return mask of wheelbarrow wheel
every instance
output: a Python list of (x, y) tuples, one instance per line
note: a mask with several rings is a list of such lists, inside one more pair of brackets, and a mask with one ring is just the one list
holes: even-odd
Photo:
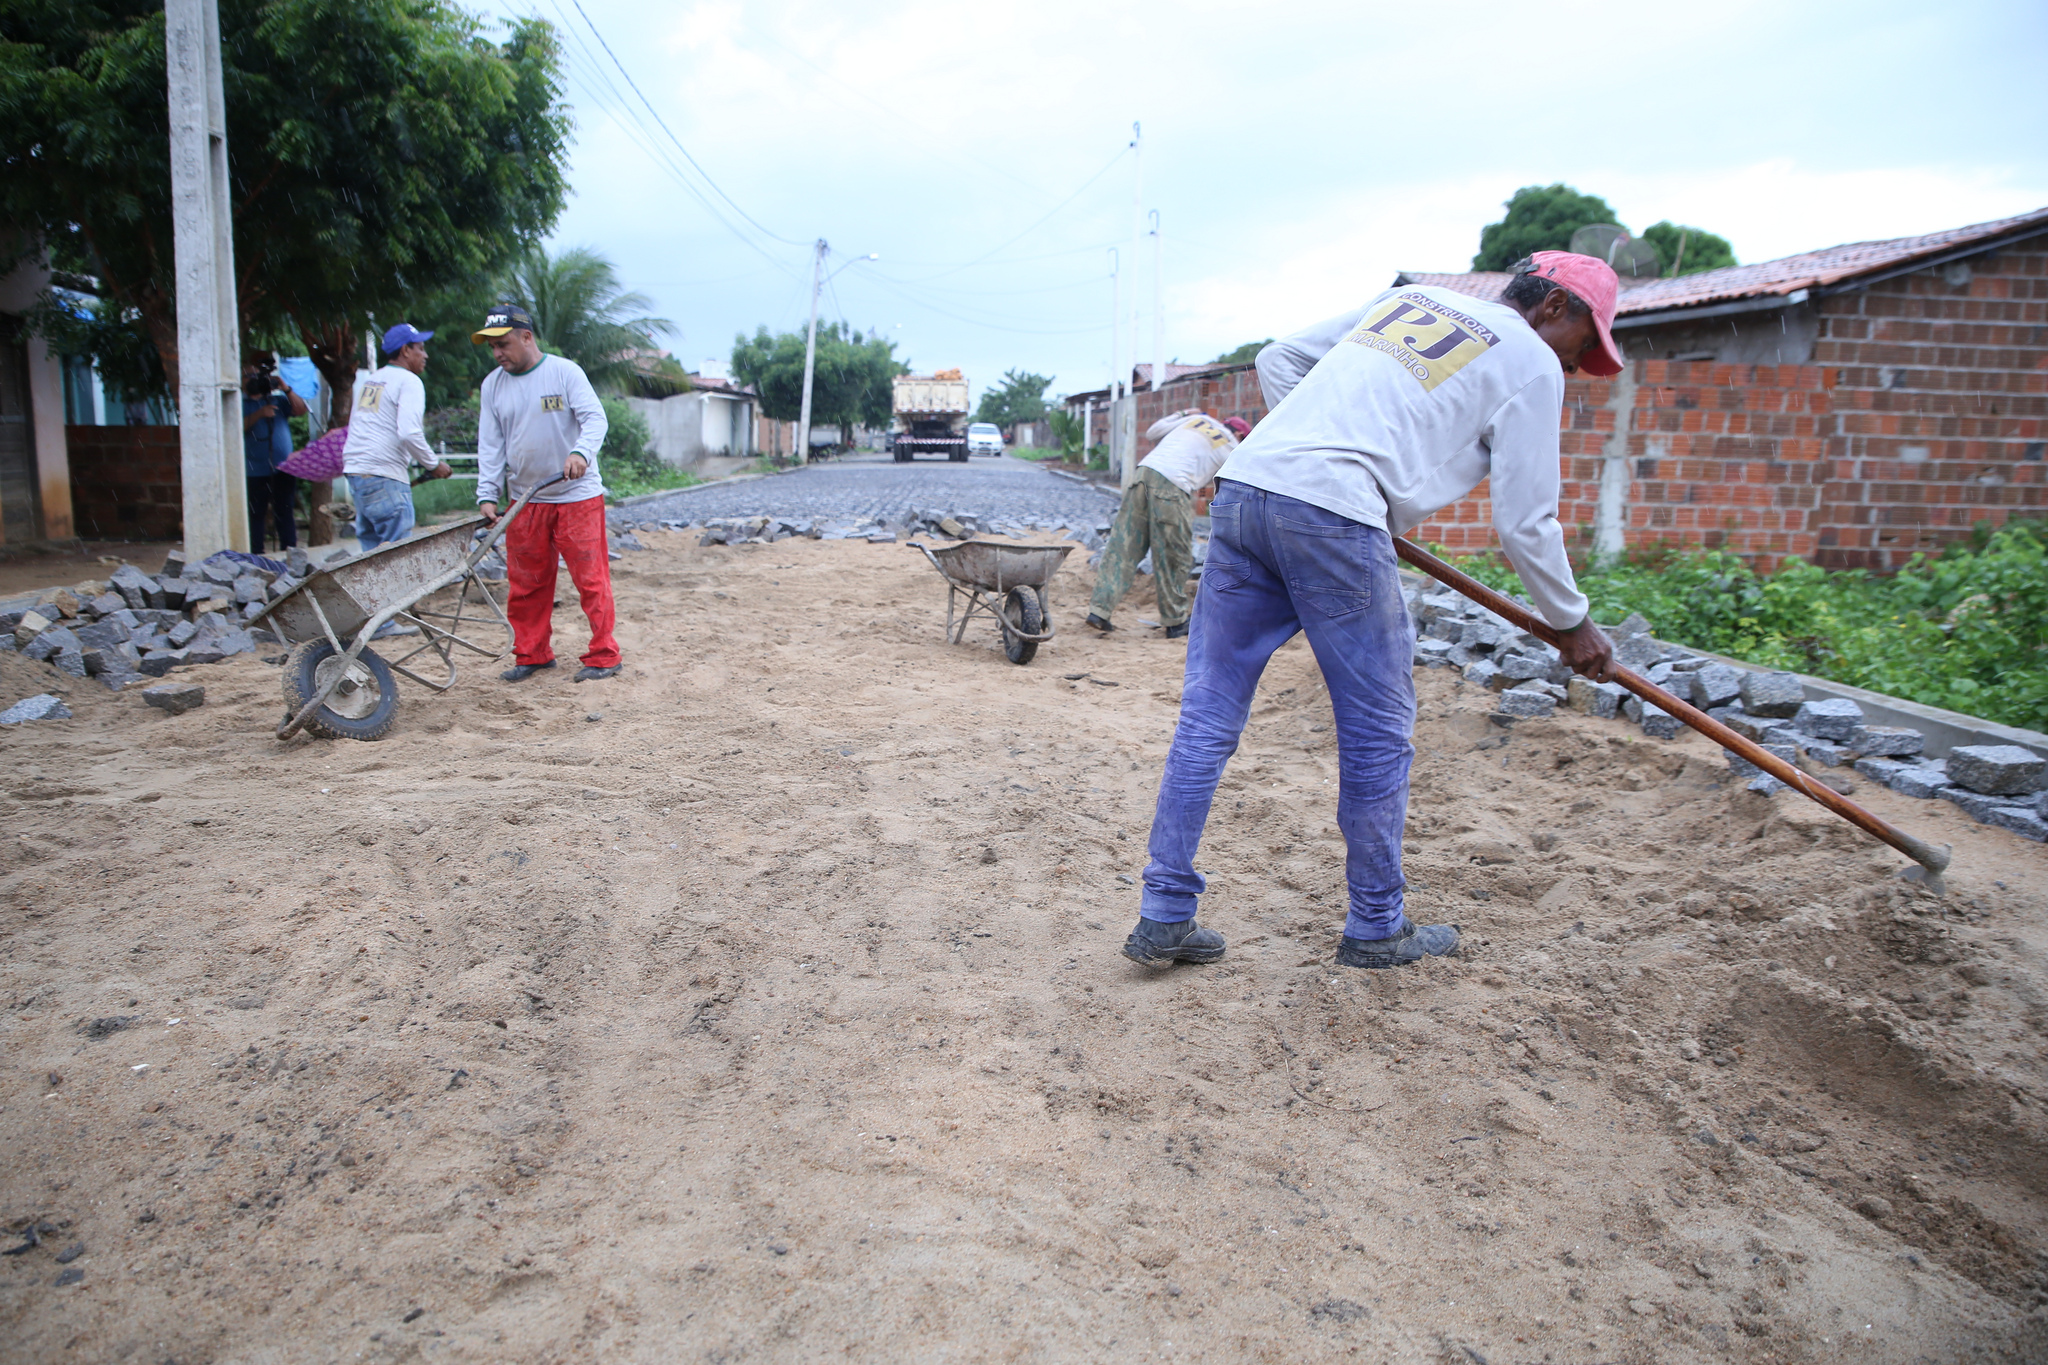
[(1003, 612), (1004, 628), (1003, 634), (1006, 657), (1014, 664), (1028, 664), (1035, 656), (1039, 641), (1019, 638), (1020, 635), (1037, 635), (1044, 632), (1044, 620), (1036, 592), (1029, 588), (1015, 588), (1006, 595)]
[(309, 718), (304, 729), (321, 738), (372, 741), (383, 738), (394, 725), (398, 701), (395, 679), (386, 661), (366, 647), (350, 667), (327, 639), (319, 638), (300, 642), (290, 653), (283, 668), (283, 691), (288, 716), (296, 716), (347, 665), (349, 674), (342, 684)]

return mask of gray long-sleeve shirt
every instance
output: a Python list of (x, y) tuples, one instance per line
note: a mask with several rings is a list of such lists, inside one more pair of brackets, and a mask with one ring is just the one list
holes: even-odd
[(517, 375), (496, 368), (483, 381), (480, 398), (478, 503), (515, 500), (532, 487), (561, 474), (571, 453), (581, 453), (590, 464), (583, 477), (545, 490), (534, 501), (553, 503), (577, 502), (605, 494), (596, 457), (609, 427), (603, 408), (581, 367), (559, 356), (545, 355), (530, 371)]

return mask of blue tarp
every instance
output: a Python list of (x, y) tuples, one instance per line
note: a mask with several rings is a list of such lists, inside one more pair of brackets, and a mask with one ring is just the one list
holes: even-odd
[(312, 408), (317, 408), (317, 397), (320, 387), (319, 374), (312, 361), (306, 357), (282, 357), (279, 361), (279, 372), (284, 382)]

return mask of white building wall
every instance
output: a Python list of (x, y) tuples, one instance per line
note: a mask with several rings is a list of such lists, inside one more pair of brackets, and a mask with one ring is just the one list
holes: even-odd
[(627, 398), (628, 405), (649, 423), (654, 451), (664, 463), (681, 468), (697, 464), (708, 457), (751, 454), (754, 448), (753, 402), (741, 397), (702, 390), (661, 399)]

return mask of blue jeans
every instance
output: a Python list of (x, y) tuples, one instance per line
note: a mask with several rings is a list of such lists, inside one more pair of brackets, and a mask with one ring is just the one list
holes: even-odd
[(347, 475), (356, 508), (355, 531), (365, 553), (384, 543), (405, 539), (415, 527), (415, 512), (410, 485), (404, 482), (380, 476)]
[(1390, 535), (1304, 502), (1225, 480), (1211, 506), (1212, 540), (1192, 618), (1180, 715), (1161, 781), (1143, 883), (1141, 915), (1164, 923), (1190, 920), (1207, 881), (1192, 865), (1218, 782), (1246, 724), (1256, 685), (1271, 655), (1298, 632), (1305, 630), (1331, 696), (1339, 754), (1338, 824), (1347, 845), (1348, 938), (1383, 938), (1398, 929), (1403, 909), (1402, 846), (1414, 725), (1413, 628), (1402, 597)]

